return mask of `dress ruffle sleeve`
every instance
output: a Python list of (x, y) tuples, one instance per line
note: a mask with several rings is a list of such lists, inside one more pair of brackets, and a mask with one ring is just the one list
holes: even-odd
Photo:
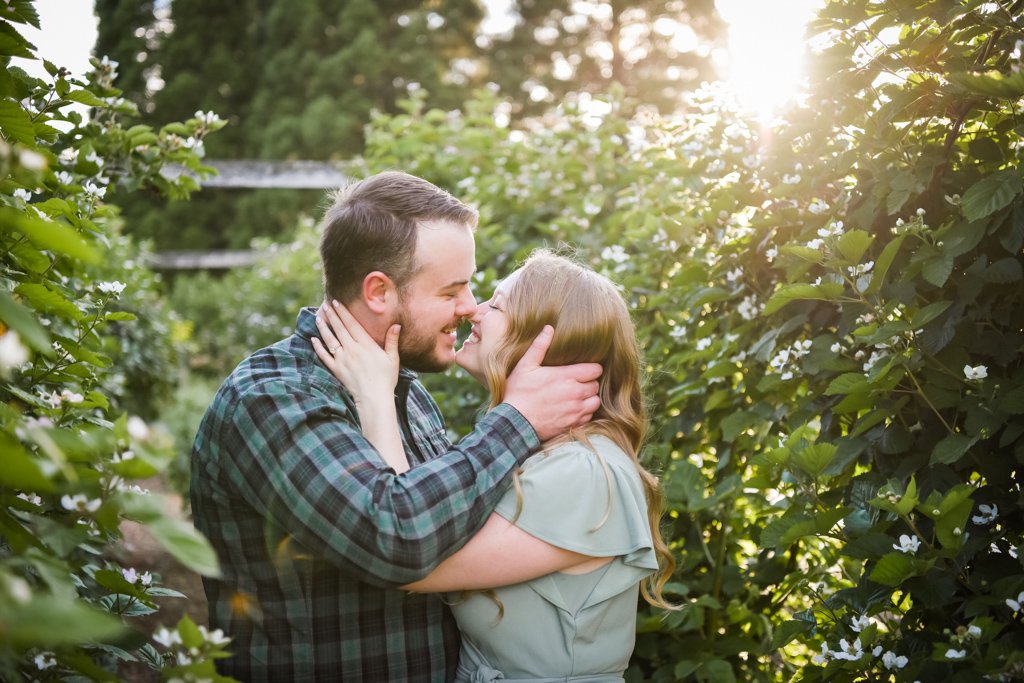
[(636, 577), (642, 577), (658, 567), (647, 514), (647, 506), (642, 483), (632, 459), (606, 437), (592, 437), (589, 444), (577, 441), (561, 444), (549, 451), (536, 454), (524, 463), (519, 477), (522, 491), (521, 506), (513, 486), (509, 489), (495, 508), (495, 512), (530, 534), (550, 544), (583, 554), (598, 557), (621, 557), (624, 564), (639, 570)]

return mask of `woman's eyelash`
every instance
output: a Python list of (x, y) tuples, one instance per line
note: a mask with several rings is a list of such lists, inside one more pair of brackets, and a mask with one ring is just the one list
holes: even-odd
[(501, 309), (497, 306), (493, 304), (489, 303), (488, 305), (492, 310), (496, 310), (500, 311)]

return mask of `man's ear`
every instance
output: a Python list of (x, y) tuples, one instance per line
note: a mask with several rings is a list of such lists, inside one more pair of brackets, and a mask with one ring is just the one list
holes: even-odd
[(383, 272), (377, 271), (372, 271), (363, 278), (361, 294), (364, 302), (369, 310), (377, 314), (389, 313), (391, 309), (397, 302), (397, 288), (391, 278)]

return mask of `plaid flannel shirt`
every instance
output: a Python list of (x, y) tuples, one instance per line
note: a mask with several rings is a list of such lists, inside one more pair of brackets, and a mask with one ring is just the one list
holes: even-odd
[(450, 612), (438, 595), (406, 593), (395, 588), (423, 577), (479, 529), (504, 491), (508, 474), (540, 445), (533, 429), (515, 409), (503, 404), (487, 413), (470, 435), (453, 447), (436, 404), (413, 373), (402, 369), (396, 393), (402, 436), (413, 469), (396, 476), (361, 434), (353, 398), (316, 357), (309, 339), (317, 334), (312, 308), (299, 313), (296, 334), (243, 360), (221, 387), (203, 419), (193, 447), (190, 497), (195, 525), (210, 540), (221, 562), (222, 577), (204, 579), (212, 625), (231, 636), (233, 657), (219, 662), (220, 672), (247, 681), (439, 681), (452, 678), (459, 648), (458, 632)]

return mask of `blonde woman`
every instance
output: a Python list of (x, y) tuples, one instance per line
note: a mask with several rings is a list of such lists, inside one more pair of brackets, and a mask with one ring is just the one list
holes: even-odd
[[(471, 334), (456, 355), (456, 363), (489, 389), (492, 407), (501, 402), (507, 376), (546, 325), (555, 329), (544, 363), (554, 365), (597, 361), (602, 367), (599, 393), (602, 405), (589, 424), (544, 443), (542, 450), (526, 461), (482, 529), (423, 579), (402, 588), (419, 592), (447, 592), (463, 639), (456, 680), (477, 683), (496, 680), (537, 682), (568, 679), (593, 683), (622, 680), (634, 645), (638, 592), (651, 604), (669, 608), (660, 593), (675, 564), (658, 530), (662, 495), (658, 481), (639, 464), (637, 455), (644, 440), (647, 423), (640, 384), (641, 360), (629, 311), (612, 281), (568, 259), (542, 250), (498, 285), (491, 299), (477, 306)], [(324, 307), (317, 323), (322, 338), (313, 342), (320, 358), (355, 396), (364, 435), (397, 473), (408, 469), (395, 413), (393, 382), (398, 372), (397, 329), (391, 329), (383, 350), (368, 337), (343, 307)], [(323, 345), (341, 348), (332, 356)], [(393, 383), (381, 382), (382, 372)]]

